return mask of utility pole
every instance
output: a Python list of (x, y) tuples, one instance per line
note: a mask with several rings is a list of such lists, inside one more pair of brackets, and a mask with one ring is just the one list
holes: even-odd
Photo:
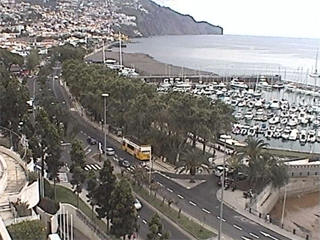
[(223, 209), (223, 201), (224, 203), (223, 197), (224, 189), (225, 173), (225, 169), (226, 153), (226, 139), (224, 139), (224, 150), (223, 163), (223, 167), (221, 183), (222, 183), (221, 190), (220, 208), (220, 220), (219, 225), (218, 240), (221, 240), (222, 231)]
[(107, 126), (107, 109), (106, 111), (107, 105), (107, 97), (109, 97), (109, 94), (108, 93), (104, 93), (103, 95), (102, 93), (102, 96), (104, 100), (104, 132), (103, 130), (104, 136), (104, 153), (105, 157), (107, 156), (106, 153), (106, 142)]

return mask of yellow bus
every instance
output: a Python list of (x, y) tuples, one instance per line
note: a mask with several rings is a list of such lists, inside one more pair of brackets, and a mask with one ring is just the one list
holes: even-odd
[(147, 161), (151, 159), (151, 147), (150, 145), (142, 144), (136, 139), (135, 139), (132, 137), (123, 137), (122, 146), (122, 150), (123, 150), (134, 156), (136, 158), (143, 161)]

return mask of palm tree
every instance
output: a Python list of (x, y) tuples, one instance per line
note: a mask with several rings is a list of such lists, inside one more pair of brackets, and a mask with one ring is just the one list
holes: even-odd
[(261, 139), (246, 138), (247, 146), (239, 149), (236, 154), (236, 158), (243, 163), (245, 159), (249, 162), (245, 166), (245, 168), (249, 178), (249, 182), (250, 186), (257, 187), (257, 185), (262, 186), (271, 182), (274, 187), (281, 187), (287, 182), (288, 178), (287, 170), (284, 164), (278, 161), (273, 155), (268, 152), (265, 147), (269, 145)]
[(241, 160), (242, 159), (246, 158), (248, 159), (250, 165), (250, 161), (252, 161), (257, 158), (262, 154), (264, 148), (268, 146), (269, 144), (264, 142), (264, 140), (262, 139), (257, 139), (249, 137), (245, 140), (246, 146), (237, 149), (237, 154)]
[(187, 150), (185, 153), (184, 151), (181, 155), (181, 158), (179, 162), (177, 167), (174, 169), (180, 174), (184, 172), (189, 173), (191, 177), (190, 182), (195, 182), (194, 177), (199, 170), (204, 170), (208, 172), (209, 174), (209, 168), (204, 156), (195, 150), (191, 150)]

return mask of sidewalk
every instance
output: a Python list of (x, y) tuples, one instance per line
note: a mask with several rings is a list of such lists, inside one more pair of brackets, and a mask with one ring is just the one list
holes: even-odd
[[(264, 219), (250, 213), (248, 212), (250, 211), (245, 210), (246, 202), (248, 202), (248, 200), (243, 197), (243, 192), (239, 190), (236, 190), (232, 192), (231, 190), (224, 190), (223, 195), (224, 193), (224, 204), (231, 208), (235, 211), (249, 219), (259, 224), (268, 229), (286, 237), (290, 239), (298, 240), (302, 240), (305, 238), (302, 238), (275, 225), (271, 223), (266, 222)], [(219, 189), (216, 194), (218, 200), (220, 201), (221, 199), (221, 189)]]

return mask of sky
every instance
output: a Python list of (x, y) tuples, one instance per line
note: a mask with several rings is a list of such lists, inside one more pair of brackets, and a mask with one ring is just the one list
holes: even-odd
[(213, 24), (223, 26), (225, 34), (256, 35), (269, 36), (299, 37), (300, 38), (320, 38), (320, 0), (152, 0), (161, 5), (167, 6), (183, 14), (189, 14), (199, 21), (203, 20)]

